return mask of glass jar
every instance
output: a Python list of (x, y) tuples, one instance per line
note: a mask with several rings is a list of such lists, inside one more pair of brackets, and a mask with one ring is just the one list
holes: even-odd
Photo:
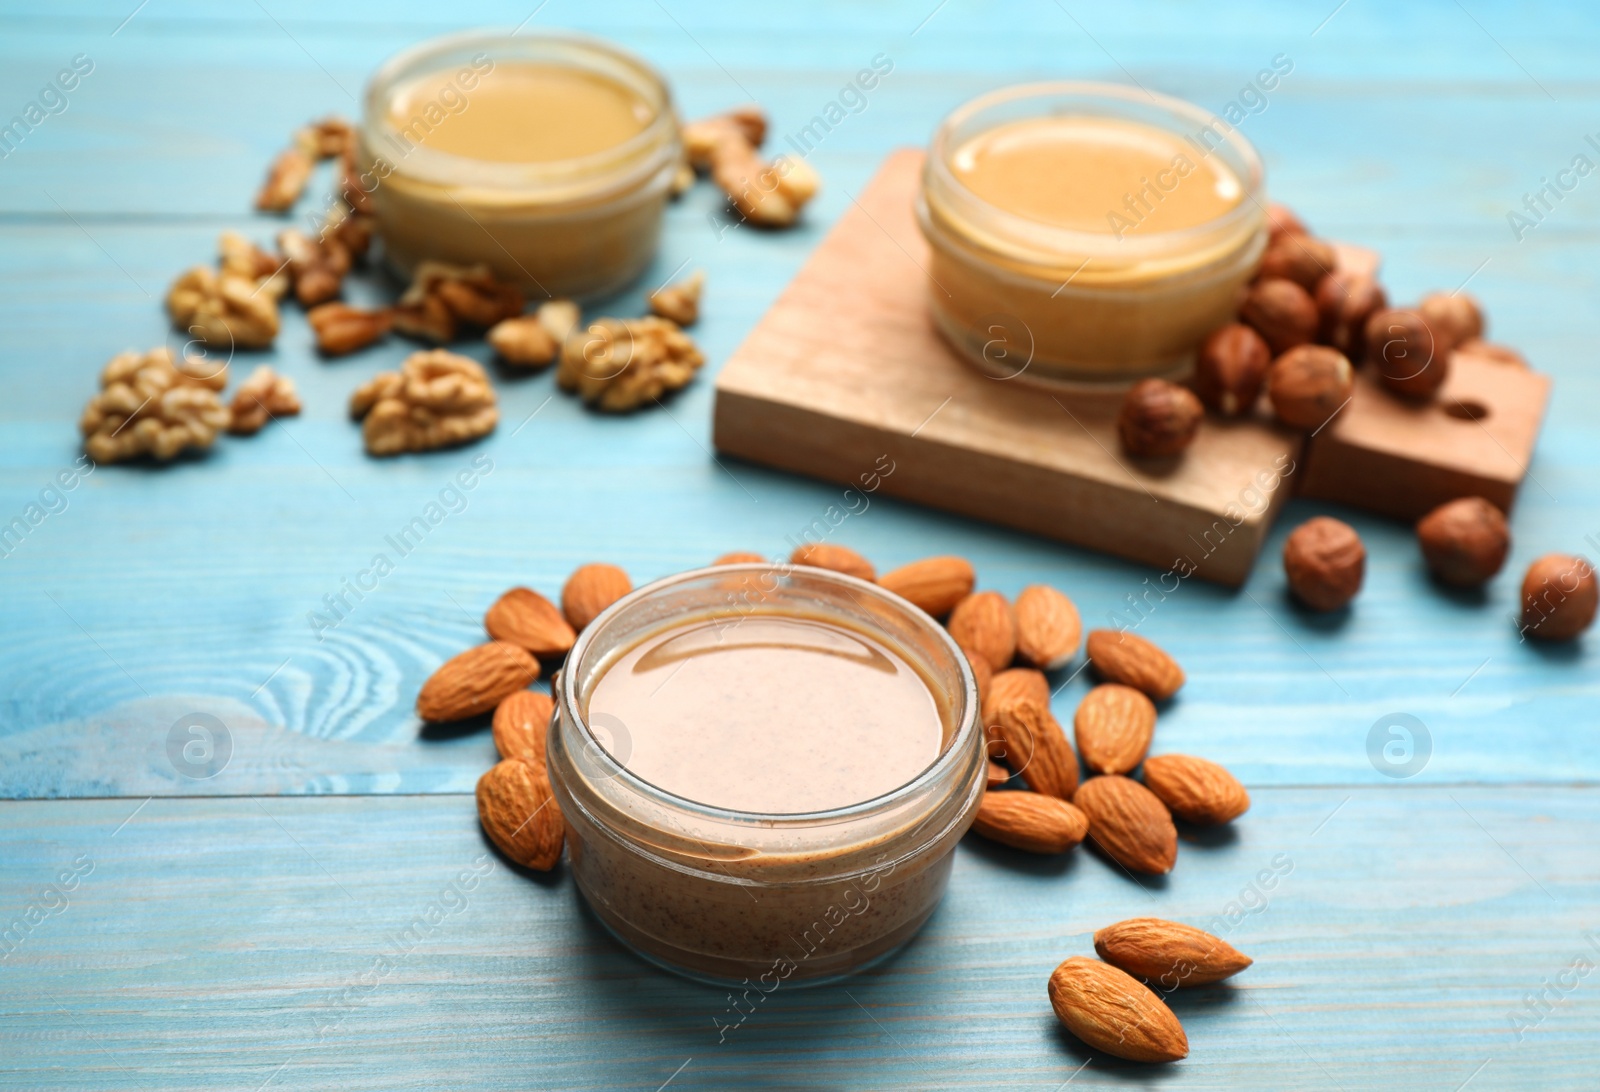
[[(359, 145), (359, 185), (370, 194), (387, 261), (405, 277), (425, 258), (461, 265), (487, 263), (501, 279), (519, 283), (531, 298), (593, 298), (612, 294), (640, 275), (655, 255), (672, 178), (683, 158), (678, 122), (664, 78), (642, 60), (599, 39), (555, 34), (519, 35), (479, 31), (452, 35), (428, 41), (388, 60), (368, 84)], [(508, 94), (508, 77), (533, 66), (586, 81), (601, 95), (625, 96), (639, 115), (638, 130), (608, 146), (584, 148), (581, 154), (521, 162), (499, 153), (479, 156), (429, 146), (429, 137), (469, 111), (500, 73), (499, 95)], [(529, 109), (516, 137), (525, 139), (547, 121), (548, 111)], [(489, 120), (481, 113), (468, 124), (479, 126)]]
[[(930, 299), (936, 325), (958, 351), (996, 378), (1030, 377), (1076, 384), (1123, 386), (1145, 376), (1181, 374), (1190, 364), (1204, 336), (1233, 318), (1241, 289), (1253, 275), (1267, 242), (1262, 166), (1254, 150), (1232, 126), (1190, 103), (1132, 88), (1096, 83), (1058, 82), (1006, 88), (977, 98), (954, 111), (939, 127), (927, 158), (916, 213), (931, 250)], [(1237, 181), (1241, 199), (1220, 216), (1180, 230), (1140, 230), (1135, 218), (1183, 183), (1178, 173), (1132, 181), (1131, 205), (1083, 210), (1108, 222), (1106, 231), (1068, 228), (1009, 210), (979, 196), (959, 177), (953, 161), (974, 138), (1001, 125), (1036, 119), (1083, 119), (1164, 134), (1193, 164), (1215, 156), (1207, 171), (1226, 169)]]
[[(874, 584), (822, 569), (747, 563), (692, 571), (642, 587), (612, 606), (581, 633), (557, 682), (547, 761), (556, 797), (567, 823), (568, 857), (578, 888), (598, 917), (620, 941), (656, 964), (700, 980), (770, 991), (785, 982), (815, 983), (848, 974), (885, 955), (913, 936), (935, 909), (946, 887), (955, 845), (970, 824), (985, 787), (985, 759), (975, 683), (965, 657), (942, 627), (918, 609)], [(588, 699), (607, 668), (649, 636), (701, 619), (796, 615), (851, 628), (891, 646), (928, 683), (944, 727), (944, 744), (935, 761), (909, 782), (876, 798), (832, 810), (798, 814), (765, 814), (727, 810), (675, 796), (629, 772), (627, 728), (602, 715), (588, 723)]]

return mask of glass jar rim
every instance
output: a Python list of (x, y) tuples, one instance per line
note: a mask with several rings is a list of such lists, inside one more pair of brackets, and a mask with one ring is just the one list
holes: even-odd
[[(952, 772), (981, 728), (976, 681), (964, 652), (943, 626), (903, 598), (874, 583), (831, 570), (782, 562), (756, 562), (708, 566), (664, 577), (636, 589), (609, 606), (583, 629), (569, 653), (559, 676), (556, 698), (561, 712), (577, 729), (585, 750), (611, 771), (609, 776), (659, 803), (722, 822), (771, 829), (802, 827), (859, 818), (894, 809)], [(956, 712), (956, 730), (935, 759), (912, 779), (876, 797), (841, 807), (810, 812), (784, 813), (748, 812), (706, 804), (671, 792), (637, 775), (615, 759), (591, 731), (587, 718), (580, 713), (576, 665), (581, 663), (593, 636), (601, 630), (603, 623), (656, 594), (697, 579), (774, 571), (799, 572), (807, 577), (838, 583), (855, 594), (865, 593), (914, 618), (919, 613), (950, 654), (962, 681), (962, 703)]]
[[(1266, 217), (1261, 198), (1264, 187), (1264, 171), (1258, 153), (1233, 124), (1186, 100), (1127, 85), (1095, 81), (1043, 81), (1009, 86), (987, 92), (960, 105), (943, 119), (936, 131), (926, 161), (923, 201), (931, 189), (967, 217), (979, 217), (1031, 260), (1046, 265), (1049, 254), (1113, 258), (1124, 263), (1156, 258), (1177, 249), (1203, 245), (1207, 239), (1240, 230), (1252, 220)], [(1068, 96), (1109, 106), (1150, 106), (1194, 123), (1197, 130), (1207, 130), (1217, 123), (1227, 126), (1227, 132), (1209, 154), (1226, 143), (1238, 155), (1246, 170), (1239, 180), (1245, 199), (1212, 221), (1182, 229), (1150, 232), (1131, 239), (1052, 226), (1002, 209), (978, 196), (959, 179), (949, 165), (956, 131), (983, 111), (1029, 100)]]
[(609, 174), (632, 175), (642, 160), (649, 160), (649, 172), (657, 169), (651, 151), (659, 146), (675, 151), (679, 141), (670, 88), (663, 74), (640, 56), (599, 37), (563, 30), (518, 36), (515, 30), (481, 28), (432, 37), (400, 51), (384, 62), (368, 81), (363, 97), (362, 133), (374, 154), (385, 155), (376, 138), (403, 141), (402, 133), (391, 122), (387, 108), (389, 96), (400, 81), (432, 72), (447, 73), (453, 66), (447, 63), (429, 64), (480, 43), (488, 48), (514, 42), (521, 51), (537, 52), (540, 46), (581, 56), (585, 52), (634, 73), (640, 78), (635, 90), (646, 89), (656, 115), (639, 133), (612, 147), (580, 156), (534, 164), (494, 162), (415, 145), (398, 157), (406, 162), (405, 174), (431, 182), (452, 184), (470, 170), (473, 187), (483, 189), (527, 190), (531, 187), (568, 185), (577, 180), (603, 179)]

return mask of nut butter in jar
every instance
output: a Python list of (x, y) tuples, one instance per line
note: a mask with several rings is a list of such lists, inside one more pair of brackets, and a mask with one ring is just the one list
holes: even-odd
[(987, 94), (960, 107), (941, 124), (928, 155), (917, 213), (932, 252), (930, 295), (935, 320), (950, 343), (996, 378), (1029, 377), (1090, 385), (1124, 385), (1140, 377), (1178, 373), (1189, 366), (1200, 340), (1234, 315), (1239, 290), (1252, 276), (1267, 242), (1262, 166), (1254, 150), (1231, 126), (1193, 105), (1133, 88), (1091, 83), (1050, 83), (1014, 87)]
[(360, 144), (359, 185), (370, 194), (388, 260), (404, 275), (426, 258), (456, 264), (488, 263), (498, 277), (521, 284), (530, 297), (599, 297), (620, 289), (644, 270), (656, 251), (671, 179), (681, 159), (681, 142), (668, 88), (660, 75), (637, 57), (599, 40), (550, 34), (519, 35), (474, 32), (435, 39), (394, 57), (381, 68), (367, 87)]
[(561, 674), (548, 746), (550, 776), (568, 828), (568, 856), (578, 888), (601, 921), (627, 946), (661, 966), (707, 982), (747, 982), (768, 992), (785, 983), (826, 981), (858, 970), (910, 939), (933, 912), (946, 887), (956, 843), (971, 823), (986, 782), (976, 688), (965, 658), (941, 626), (903, 600), (870, 583), (821, 569), (747, 563), (700, 570), (658, 581), (617, 602), (583, 631)]

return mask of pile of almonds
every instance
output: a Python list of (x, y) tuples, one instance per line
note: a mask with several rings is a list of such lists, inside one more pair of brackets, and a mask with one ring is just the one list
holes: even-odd
[(1514, 350), (1482, 342), (1485, 322), (1477, 302), (1461, 293), (1432, 293), (1414, 308), (1390, 308), (1385, 290), (1369, 274), (1340, 268), (1336, 248), (1310, 234), (1293, 211), (1274, 205), (1269, 211), (1269, 241), (1256, 277), (1239, 302), (1238, 320), (1218, 328), (1200, 345), (1191, 389), (1165, 380), (1143, 380), (1129, 390), (1118, 418), (1118, 434), (1125, 452), (1136, 457), (1173, 457), (1190, 445), (1207, 410), (1228, 418), (1253, 414), (1263, 389), (1277, 419), (1293, 428), (1314, 433), (1323, 427), (1351, 399), (1355, 367), (1370, 363), (1385, 389), (1412, 402), (1431, 400), (1448, 377), (1451, 353), (1466, 348), (1514, 365), (1525, 366)]
[(1180, 988), (1215, 984), (1251, 966), (1252, 960), (1218, 937), (1197, 928), (1157, 918), (1133, 918), (1094, 932), (1093, 945), (1102, 962), (1080, 956), (1065, 959), (1051, 974), (1048, 985), (1049, 1000), (1060, 1022), (1087, 1045), (1118, 1057), (1141, 1062), (1171, 1062), (1188, 1056), (1188, 1040), (1181, 1024), (1156, 991), (1140, 981), (1153, 982), (1164, 994)]

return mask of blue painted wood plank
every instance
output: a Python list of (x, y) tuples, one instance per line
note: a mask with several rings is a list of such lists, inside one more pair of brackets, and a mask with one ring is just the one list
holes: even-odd
[[(470, 796), (0, 803), (0, 922), (38, 905), (41, 919), (0, 950), (0, 1083), (31, 1089), (269, 1087), (656, 1089), (678, 1070), (674, 1087), (1003, 1088), (1109, 1088), (1158, 1082), (1165, 1088), (1455, 1088), (1479, 1069), (1482, 1088), (1586, 1088), (1600, 1059), (1592, 975), (1551, 991), (1543, 1012), (1524, 1005), (1582, 956), (1598, 961), (1595, 789), (1413, 789), (1263, 790), (1235, 832), (1184, 846), (1170, 878), (1139, 884), (1086, 850), (1049, 862), (967, 839), (959, 849), (949, 896), (922, 935), (888, 963), (836, 986), (780, 990), (731, 1012), (727, 991), (685, 983), (628, 955), (580, 907), (568, 873), (530, 880), (503, 862), (481, 840)], [(1090, 952), (1093, 929), (1149, 913), (1210, 927), (1257, 961), (1233, 985), (1180, 992), (1172, 1001), (1192, 1043), (1190, 1059), (1157, 1073), (1089, 1051), (1058, 1029), (1046, 1001), (1045, 978), (1061, 959)], [(48, 887), (74, 868), (80, 879), (65, 894)], [(477, 886), (451, 889), (467, 871)]]

